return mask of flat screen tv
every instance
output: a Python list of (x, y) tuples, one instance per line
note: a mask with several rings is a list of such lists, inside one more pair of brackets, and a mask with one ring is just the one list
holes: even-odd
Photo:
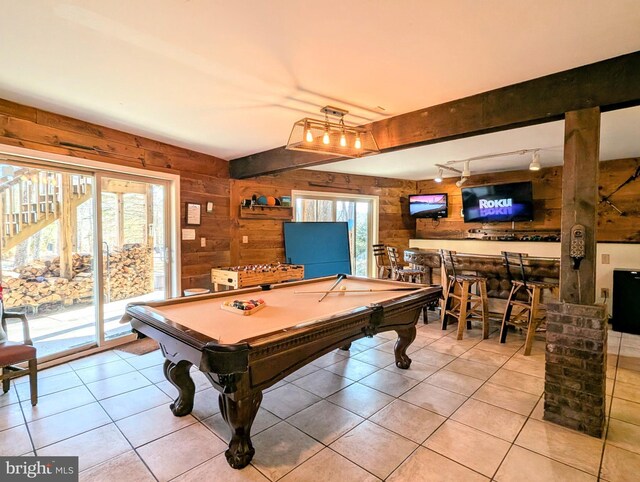
[(438, 194), (419, 194), (409, 195), (409, 208), (411, 216), (419, 218), (446, 218), (448, 210), (447, 193), (440, 193)]
[(462, 189), (462, 198), (464, 218), (464, 222), (491, 223), (498, 222), (533, 221), (533, 213), (532, 185), (530, 181), (516, 183), (471, 187)]

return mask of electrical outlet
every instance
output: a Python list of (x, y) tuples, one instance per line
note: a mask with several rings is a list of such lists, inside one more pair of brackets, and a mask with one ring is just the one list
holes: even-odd
[(247, 244), (248, 242), (248, 236), (243, 236), (242, 238), (242, 242), (243, 244)]
[(201, 237), (200, 239), (200, 243), (201, 247), (206, 247), (206, 239), (205, 237)]
[(608, 254), (602, 254), (601, 257), (602, 264), (610, 264), (610, 255)]
[(609, 297), (609, 288), (601, 288), (601, 298), (605, 298), (608, 299)]

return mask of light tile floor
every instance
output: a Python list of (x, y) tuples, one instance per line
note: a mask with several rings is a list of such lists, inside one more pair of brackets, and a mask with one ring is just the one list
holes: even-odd
[(239, 472), (228, 467), (224, 455), (229, 435), (218, 409), (217, 393), (200, 373), (193, 371), (197, 391), (194, 412), (187, 417), (175, 418), (167, 408), (176, 391), (162, 376), (162, 357), (159, 351), (137, 356), (114, 350), (81, 359), (39, 372), (41, 395), (37, 407), (30, 407), (27, 379), (17, 379), (9, 393), (0, 396), (0, 455), (78, 455), (82, 481), (276, 481), (421, 481), (454, 480), (541, 481), (636, 480), (640, 471), (640, 337), (609, 331), (607, 432), (602, 441), (543, 421), (544, 341), (537, 340), (530, 357), (522, 356), (523, 337), (511, 333), (507, 344), (499, 345), (496, 330), (483, 342), (477, 329), (466, 332), (464, 341), (456, 341), (454, 331), (441, 331), (437, 322), (419, 326), (417, 339), (410, 349), (413, 365), (407, 372), (393, 366), (393, 331), (355, 342), (350, 352), (334, 351), (296, 372), (267, 391), (253, 426), (253, 442), (257, 452), (251, 465)]

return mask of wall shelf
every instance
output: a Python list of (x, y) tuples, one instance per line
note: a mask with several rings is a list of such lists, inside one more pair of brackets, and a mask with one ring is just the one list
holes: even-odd
[(248, 207), (240, 206), (240, 218), (249, 219), (269, 219), (292, 220), (292, 206), (276, 206), (254, 205), (255, 206)]

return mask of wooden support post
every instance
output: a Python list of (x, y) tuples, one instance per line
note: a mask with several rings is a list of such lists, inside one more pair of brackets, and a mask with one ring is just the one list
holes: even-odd
[[(595, 303), (596, 234), (597, 218), (600, 126), (600, 109), (596, 107), (566, 113), (565, 122), (564, 164), (562, 181), (561, 250), (560, 289), (560, 300), (568, 303), (590, 305)], [(571, 242), (571, 229), (576, 223), (584, 226), (585, 255), (580, 264), (579, 269), (573, 269), (574, 265), (573, 260), (570, 256)]]
[(61, 202), (59, 222), (59, 239), (60, 273), (60, 277), (65, 278), (69, 280), (73, 278), (72, 247), (72, 230), (77, 228), (72, 224), (71, 185), (71, 175), (66, 173), (59, 174), (61, 182), (59, 187), (61, 198)]

